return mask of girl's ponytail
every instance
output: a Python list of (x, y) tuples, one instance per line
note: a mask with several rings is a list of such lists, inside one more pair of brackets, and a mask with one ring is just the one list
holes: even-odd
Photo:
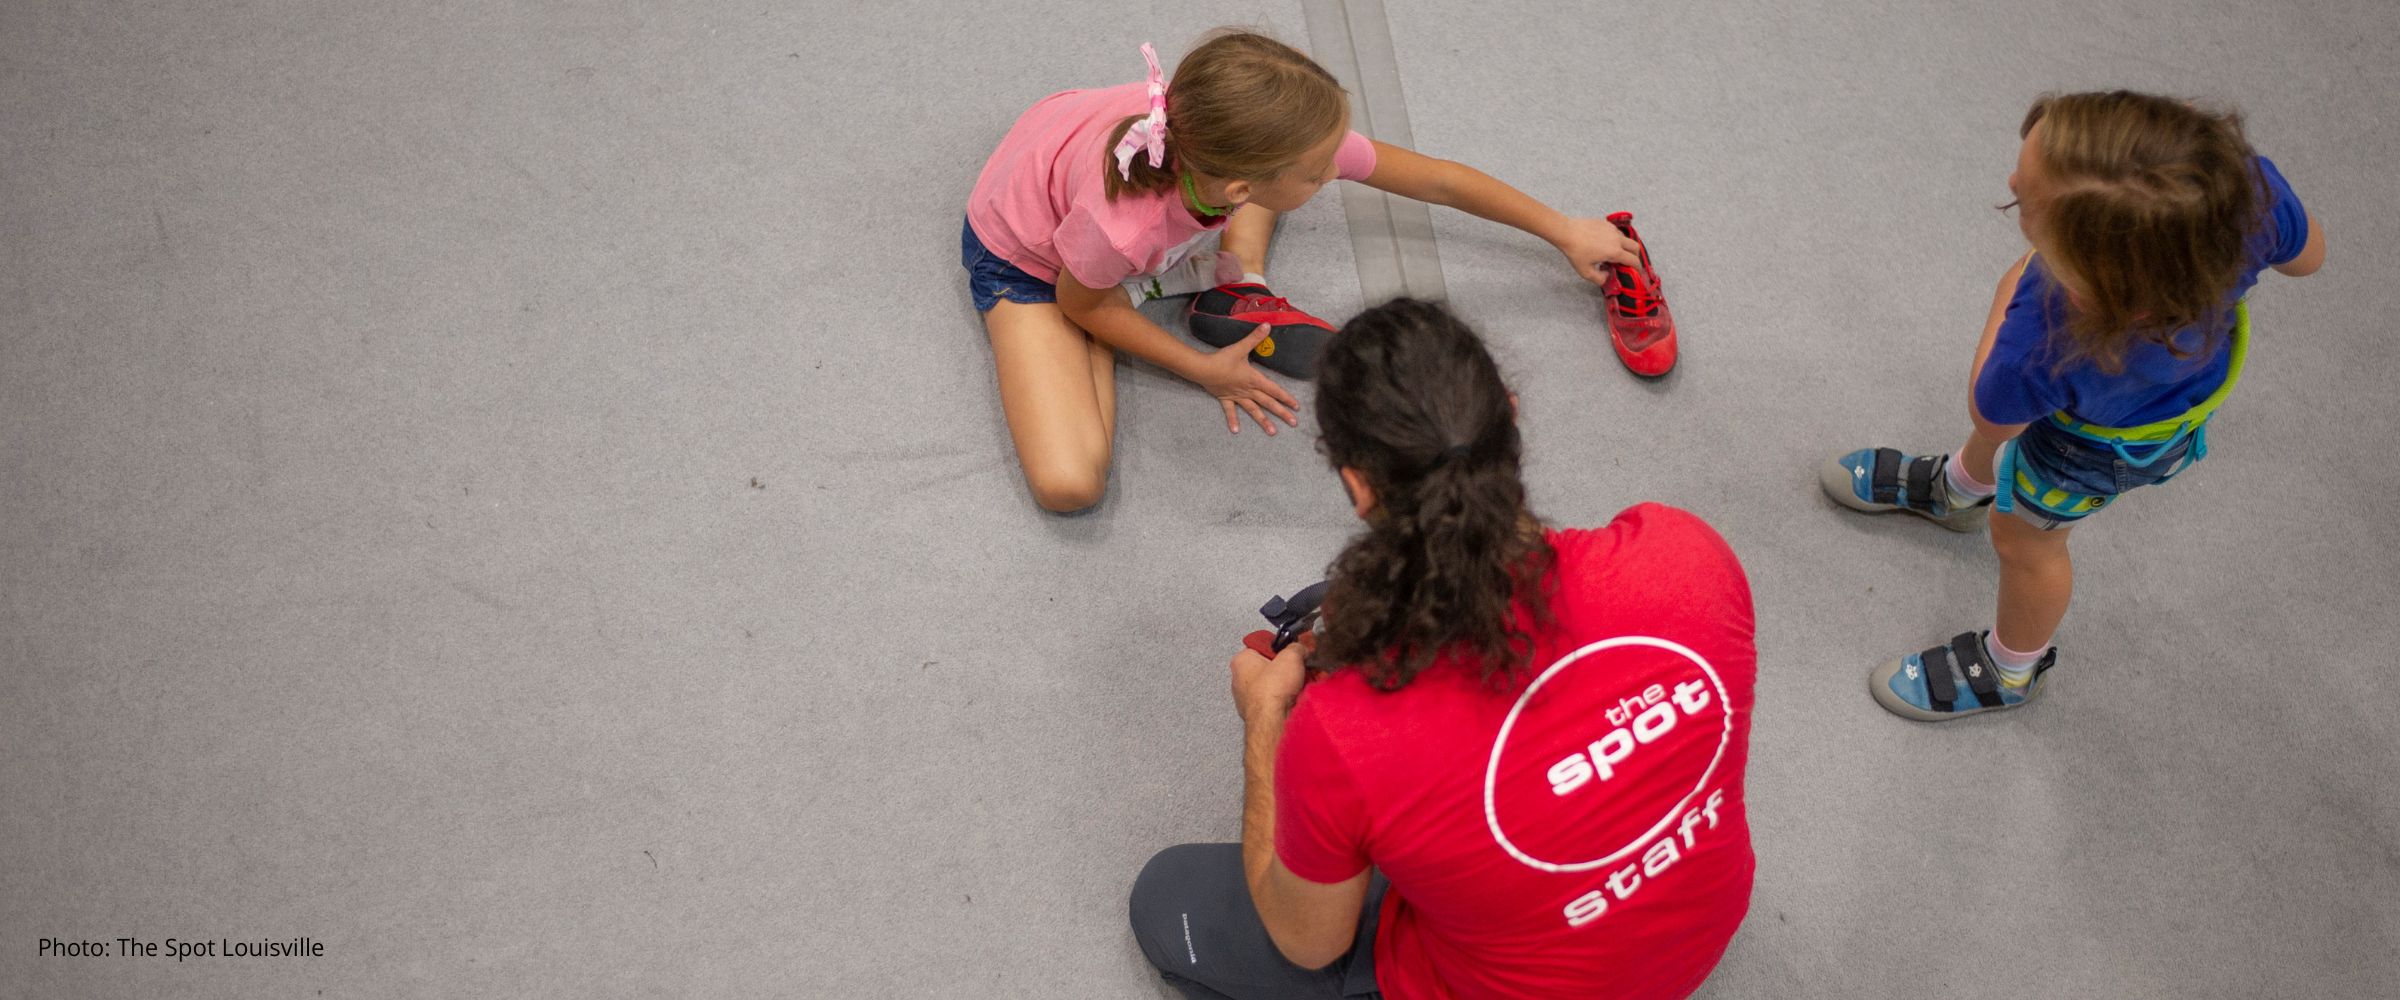
[(1147, 194), (1171, 191), (1177, 184), (1175, 147), (1176, 138), (1171, 127), (1165, 141), (1167, 152), (1165, 165), (1153, 165), (1145, 154), (1136, 154), (1122, 173), (1113, 152), (1123, 140), (1127, 131), (1147, 116), (1138, 114), (1125, 117), (1112, 128), (1102, 148), (1109, 151), (1105, 165), (1105, 197), (1112, 202), (1125, 193)]

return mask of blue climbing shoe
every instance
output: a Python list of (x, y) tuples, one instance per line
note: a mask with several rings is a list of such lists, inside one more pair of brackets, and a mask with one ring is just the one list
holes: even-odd
[(1991, 498), (1955, 508), (1950, 502), (1945, 475), (1947, 455), (1909, 456), (1889, 447), (1857, 450), (1830, 459), (1821, 469), (1820, 484), (1829, 497), (1847, 507), (1869, 513), (1908, 511), (1955, 531), (1966, 532), (1982, 528), (1987, 522)]
[(2021, 691), (2002, 686), (1999, 670), (1990, 663), (1983, 634), (1969, 632), (1953, 637), (1948, 643), (1891, 661), (1870, 672), (1870, 692), (1881, 706), (1895, 714), (1918, 721), (1939, 722), (1987, 712), (2022, 707), (2041, 692), (2046, 674), (2057, 661), (2057, 649), (2049, 649), (2035, 667), (2031, 682)]

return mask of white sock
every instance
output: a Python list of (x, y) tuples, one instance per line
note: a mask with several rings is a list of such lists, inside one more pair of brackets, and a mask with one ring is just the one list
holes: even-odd
[(1244, 283), (1254, 284), (1263, 286), (1267, 283), (1264, 276), (1260, 274), (1252, 272), (1246, 272), (1241, 275), (1241, 281)]
[(1963, 462), (1953, 454), (1945, 464), (1945, 478), (1950, 505), (1954, 510), (1967, 507), (1996, 494), (1996, 485), (1976, 481), (1966, 470)]
[(2006, 687), (2023, 688), (2031, 681), (2035, 667), (2047, 652), (2048, 646), (2030, 653), (2021, 653), (2006, 647), (2000, 642), (1996, 628), (1985, 636), (1985, 653), (2001, 676), (2002, 682)]
[(1198, 294), (1219, 284), (1219, 251), (1194, 252), (1157, 276), (1138, 276), (1125, 282), (1123, 286), (1136, 305), (1150, 300)]

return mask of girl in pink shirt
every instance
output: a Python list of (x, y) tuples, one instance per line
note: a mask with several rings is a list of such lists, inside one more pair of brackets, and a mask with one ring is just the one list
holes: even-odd
[[(1304, 372), (1324, 324), (1273, 299), (1260, 278), (1277, 213), (1295, 210), (1332, 179), (1348, 179), (1513, 226), (1552, 242), (1583, 278), (1605, 286), (1604, 264), (1639, 266), (1639, 245), (1604, 219), (1571, 218), (1476, 170), (1366, 138), (1350, 130), (1347, 97), (1330, 74), (1297, 50), (1252, 32), (1223, 31), (1185, 57), (1168, 85), (1149, 47), (1149, 82), (1053, 94), (1026, 111), (987, 161), (970, 198), (961, 254), (993, 348), (1004, 411), (1033, 498), (1048, 511), (1069, 512), (1094, 505), (1104, 490), (1115, 424), (1114, 353), (1127, 351), (1203, 386), (1220, 403), (1229, 431), (1238, 433), (1242, 413), (1273, 436), (1277, 420), (1296, 427), (1295, 397), (1249, 362), (1252, 357), (1286, 372)], [(1215, 283), (1200, 311), (1268, 318), (1241, 338), (1207, 352), (1187, 345), (1134, 309), (1139, 297), (1197, 292)], [(1193, 253), (1214, 233), (1222, 253)]]

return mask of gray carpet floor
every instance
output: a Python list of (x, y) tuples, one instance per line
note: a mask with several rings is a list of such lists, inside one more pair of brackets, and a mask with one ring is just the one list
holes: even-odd
[[(113, 5), (17, 0), (0, 6), (0, 948), (0, 995), (26, 996), (1163, 997), (1124, 927), (1124, 891), (1154, 850), (1237, 835), (1239, 744), (1223, 663), (1263, 597), (1315, 578), (1354, 525), (1306, 433), (1226, 435), (1211, 400), (1152, 368), (1123, 367), (1116, 474), (1099, 509), (1067, 518), (1037, 512), (1020, 481), (953, 246), (979, 164), (1019, 109), (1051, 90), (1135, 80), (1145, 39), (1172, 60), (1211, 24), (1251, 23), (1306, 43), (1298, 0), (1203, 5), (582, 3)], [(1530, 237), (1435, 210), (1450, 301), (1487, 333), (1523, 396), (1536, 506), (1556, 524), (1594, 524), (1643, 499), (1696, 510), (1730, 538), (1756, 586), (1761, 667), (1751, 786), (1760, 868), (1753, 910), (1707, 997), (2358, 997), (2387, 995), (2400, 971), (2400, 614), (2394, 397), (2400, 10), (2384, 0), (1896, 6), (1804, 0), (1596, 6), (1534, 1), (1397, 5), (1389, 23), (1417, 142), (1582, 215), (1633, 209), (1666, 276), (1686, 347), (1677, 375), (1639, 384), (1607, 353), (1597, 298)], [(2236, 103), (2331, 237), (2326, 271), (2256, 291), (2257, 347), (2204, 466), (2077, 532), (2078, 594), (2052, 696), (2035, 709), (1936, 729), (1889, 717), (1862, 690), (1870, 664), (1989, 620), (1995, 564), (1983, 539), (1838, 512), (1813, 485), (1825, 454), (1870, 443), (1943, 450), (1964, 435), (1964, 375), (1992, 286), (2021, 244), (2000, 203), (2023, 108), (2041, 91), (2123, 85)], [(1290, 216), (1276, 244), (1277, 289), (1334, 318), (1363, 305), (1338, 197)], [(316, 959), (42, 958), (38, 940), (306, 938), (325, 945)]]

